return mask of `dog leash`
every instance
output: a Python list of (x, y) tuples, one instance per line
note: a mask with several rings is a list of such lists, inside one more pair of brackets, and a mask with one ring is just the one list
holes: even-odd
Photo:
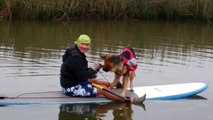
[(102, 74), (103, 73), (99, 71), (98, 73), (108, 82), (111, 88), (112, 88), (112, 87), (109, 81), (106, 77), (106, 76)]

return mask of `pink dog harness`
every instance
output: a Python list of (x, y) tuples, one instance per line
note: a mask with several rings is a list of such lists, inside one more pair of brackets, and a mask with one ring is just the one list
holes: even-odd
[(127, 65), (128, 70), (131, 71), (135, 71), (137, 68), (137, 62), (134, 52), (132, 48), (125, 47), (125, 49), (124, 47), (121, 51), (121, 54), (123, 58), (124, 64)]

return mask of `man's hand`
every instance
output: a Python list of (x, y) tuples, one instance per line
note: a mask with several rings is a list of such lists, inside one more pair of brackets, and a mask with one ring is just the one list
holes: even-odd
[(99, 71), (99, 69), (103, 66), (99, 63), (95, 63), (91, 68), (95, 71)]

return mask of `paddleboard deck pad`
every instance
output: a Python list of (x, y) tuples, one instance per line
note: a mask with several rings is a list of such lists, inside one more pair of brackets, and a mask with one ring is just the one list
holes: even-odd
[[(47, 104), (45, 105), (52, 104), (82, 104), (89, 103), (87, 104), (96, 103), (107, 103), (114, 102), (114, 101), (107, 99), (103, 96), (99, 96), (94, 98), (86, 97), (70, 97), (63, 94), (62, 91), (50, 91), (46, 92), (41, 92), (29, 93), (19, 94), (18, 96), (12, 97), (6, 97), (2, 96), (0, 100), (0, 104), (1, 106), (14, 105), (19, 105), (40, 104)], [(184, 98), (192, 96), (197, 94), (203, 91), (208, 88), (208, 84), (206, 83), (184, 83), (182, 84), (176, 84), (160, 85), (148, 86), (138, 87), (134, 87), (134, 92), (127, 91), (127, 96), (130, 97), (130, 96), (135, 98), (140, 97), (142, 97), (145, 93), (146, 95), (146, 100), (171, 100)], [(121, 92), (121, 89), (113, 89), (114, 92), (119, 93)]]

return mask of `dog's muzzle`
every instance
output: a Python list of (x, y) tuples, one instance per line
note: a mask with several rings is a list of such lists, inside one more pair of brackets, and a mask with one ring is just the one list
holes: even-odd
[(110, 69), (104, 68), (103, 67), (103, 71), (108, 72), (109, 70)]

